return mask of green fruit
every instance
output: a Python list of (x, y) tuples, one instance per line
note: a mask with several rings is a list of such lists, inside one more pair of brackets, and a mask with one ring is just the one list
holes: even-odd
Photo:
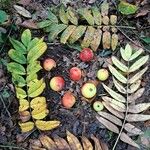
[(99, 111), (103, 110), (104, 109), (104, 105), (101, 103), (103, 102), (97, 101), (93, 103), (93, 106), (94, 110), (98, 112)]
[(82, 86), (81, 91), (82, 95), (86, 98), (91, 98), (95, 96), (97, 91), (96, 86), (92, 83), (86, 83)]
[(97, 73), (97, 78), (101, 81), (106, 81), (104, 80), (108, 79), (109, 74), (107, 70), (108, 69), (99, 69)]

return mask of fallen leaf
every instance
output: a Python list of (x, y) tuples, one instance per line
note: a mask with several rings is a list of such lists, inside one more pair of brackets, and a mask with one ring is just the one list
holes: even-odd
[(93, 147), (90, 141), (89, 142), (89, 138), (88, 140), (87, 138), (83, 136), (82, 138), (81, 136), (83, 148), (85, 150), (93, 150)]
[(36, 23), (31, 19), (27, 20), (26, 20), (19, 24), (21, 26), (26, 27), (24, 28), (34, 29), (38, 29), (38, 27)]
[(31, 1), (32, 0), (21, 0), (16, 3), (23, 5), (24, 6), (25, 6), (29, 5)]
[(23, 7), (16, 5), (14, 5), (14, 7), (18, 14), (19, 14), (27, 18), (31, 18), (32, 17), (30, 12), (28, 11)]
[(128, 114), (127, 117), (127, 121), (130, 122), (134, 122), (145, 121), (150, 120), (150, 115), (136, 114)]

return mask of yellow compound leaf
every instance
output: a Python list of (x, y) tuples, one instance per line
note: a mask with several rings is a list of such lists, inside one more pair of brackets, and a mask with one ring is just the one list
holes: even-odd
[(41, 108), (41, 107), (46, 105), (46, 98), (44, 97), (37, 97), (33, 99), (32, 100), (30, 103), (30, 107), (33, 109)]
[(59, 126), (60, 125), (60, 121), (48, 121), (36, 120), (35, 124), (37, 128), (43, 131), (50, 130), (51, 130)]
[(19, 102), (19, 112), (21, 112), (27, 110), (29, 107), (29, 102), (25, 99), (20, 99)]
[(55, 143), (51, 138), (46, 135), (41, 135), (40, 138), (39, 138), (42, 144), (46, 149), (51, 150), (56, 150), (57, 148), (57, 147)]
[(112, 33), (111, 43), (111, 47), (113, 51), (115, 50), (118, 44), (118, 35), (114, 33), (113, 35)]
[(95, 51), (97, 50), (99, 46), (101, 41), (102, 33), (101, 29), (96, 29), (98, 30), (95, 30), (93, 38), (90, 45), (92, 50)]
[(103, 33), (102, 41), (104, 50), (105, 49), (110, 49), (111, 39), (111, 37), (110, 32), (106, 31)]
[(75, 42), (85, 33), (86, 27), (86, 26), (81, 25), (79, 26), (74, 30), (69, 39), (69, 41), (71, 44)]
[(40, 108), (38, 108), (33, 110), (32, 113), (31, 113), (33, 118), (36, 119), (42, 119), (46, 117), (48, 115), (49, 111), (48, 108), (47, 110), (45, 106), (44, 106)]
[(78, 139), (76, 138), (78, 137), (76, 137), (71, 133), (68, 131), (67, 132), (67, 140), (70, 146), (71, 150), (83, 150), (81, 145)]
[(44, 80), (43, 79), (39, 80), (36, 79), (32, 81), (29, 83), (29, 90), (28, 91), (29, 97), (35, 97), (41, 94), (43, 91), (46, 85), (45, 84)]
[(108, 25), (109, 23), (109, 17), (108, 16), (104, 16), (102, 20), (104, 25)]
[(30, 121), (30, 122), (23, 123), (19, 123), (20, 129), (21, 127), (22, 132), (26, 132), (31, 131), (34, 127), (34, 123)]
[(82, 49), (83, 48), (86, 48), (90, 46), (92, 40), (95, 32), (95, 28), (91, 27), (93, 26), (88, 26), (86, 31), (85, 36), (81, 44)]
[(60, 42), (64, 44), (66, 43), (70, 36), (74, 31), (76, 28), (77, 27), (73, 25), (69, 25), (71, 26), (68, 26), (62, 34), (60, 38)]

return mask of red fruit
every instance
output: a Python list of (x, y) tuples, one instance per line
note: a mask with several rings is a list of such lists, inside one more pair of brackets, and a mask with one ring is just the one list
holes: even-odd
[(88, 62), (92, 60), (94, 56), (93, 51), (89, 48), (85, 48), (81, 50), (83, 51), (80, 52), (79, 58), (84, 62)]
[(75, 81), (79, 81), (81, 79), (81, 75), (82, 73), (80, 69), (76, 67), (72, 67), (69, 72), (70, 74), (70, 76), (71, 80)]
[(65, 93), (62, 99), (62, 103), (64, 107), (69, 108), (70, 108), (75, 104), (76, 100), (74, 95), (69, 91)]
[(43, 67), (45, 70), (50, 71), (51, 69), (56, 67), (56, 63), (53, 59), (49, 58), (48, 58), (46, 59), (45, 59), (43, 63)]
[(65, 82), (63, 78), (59, 76), (55, 76), (57, 77), (53, 77), (50, 81), (50, 86), (52, 90), (57, 91), (61, 91), (63, 88), (65, 84)]

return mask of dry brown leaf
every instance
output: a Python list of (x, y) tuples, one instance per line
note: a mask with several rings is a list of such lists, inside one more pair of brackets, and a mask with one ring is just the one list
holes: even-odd
[(122, 131), (120, 138), (123, 142), (128, 143), (128, 144), (138, 148), (140, 148), (139, 145), (134, 142), (128, 135), (123, 132)]
[(150, 120), (150, 115), (136, 114), (128, 114), (127, 117), (127, 121), (130, 122), (134, 122), (145, 121)]
[(41, 135), (39, 138), (43, 146), (49, 150), (57, 150), (57, 147), (55, 143), (51, 138), (46, 135)]
[(34, 29), (38, 29), (38, 27), (36, 23), (31, 19), (27, 20), (25, 20), (25, 21), (19, 24), (19, 25), (24, 27), (27, 28)]
[(111, 37), (110, 32), (106, 31), (103, 33), (102, 41), (103, 45), (104, 50), (105, 49), (110, 49)]
[(93, 150), (93, 147), (90, 141), (88, 141), (90, 140), (85, 137), (82, 137), (82, 141), (83, 149), (86, 150)]
[(97, 115), (96, 117), (98, 121), (106, 127), (106, 128), (115, 133), (119, 133), (119, 131), (118, 127), (109, 121)]
[(124, 127), (124, 129), (133, 135), (140, 135), (144, 133), (139, 129), (137, 128), (133, 125), (129, 123), (126, 123)]
[(29, 141), (32, 147), (33, 146), (42, 147), (42, 145), (40, 141), (41, 140), (36, 139), (32, 140), (31, 138)]
[(115, 124), (119, 126), (122, 126), (122, 121), (115, 116), (110, 114), (106, 112), (101, 111), (97, 113), (99, 114), (99, 115), (105, 118)]
[(108, 146), (104, 143), (102, 141), (98, 141), (100, 140), (93, 135), (91, 135), (91, 139), (95, 142), (94, 143), (95, 150), (108, 150)]
[(140, 89), (136, 91), (136, 92), (132, 94), (128, 97), (128, 101), (129, 103), (133, 102), (142, 96), (145, 90), (145, 88), (140, 88)]
[(150, 107), (150, 103), (142, 103), (140, 104), (134, 105), (130, 105), (128, 111), (128, 112), (133, 113), (138, 113), (142, 112), (146, 110)]
[(102, 33), (101, 29), (96, 29), (98, 30), (95, 30), (93, 38), (90, 45), (92, 50), (95, 51), (97, 50), (99, 46), (101, 41)]
[(16, 5), (14, 5), (14, 7), (18, 14), (19, 14), (27, 18), (31, 18), (32, 17), (30, 12), (28, 11), (23, 7)]
[(102, 101), (103, 104), (107, 110), (116, 116), (121, 119), (124, 119), (124, 114), (123, 113), (116, 110), (110, 106), (108, 102)]
[(21, 0), (17, 3), (25, 6), (26, 6), (30, 4), (31, 0)]
[(30, 112), (28, 111), (22, 111), (24, 112), (19, 112), (20, 118), (22, 122), (26, 122), (30, 120), (31, 116)]
[(58, 136), (56, 136), (52, 139), (54, 139), (55, 143), (57, 146), (59, 150), (71, 150), (69, 144), (66, 142), (67, 141), (62, 138)]
[(83, 150), (83, 149), (79, 141), (73, 134), (68, 131), (67, 132), (67, 140), (70, 146), (71, 150)]
[(113, 51), (115, 50), (118, 44), (118, 39), (119, 39), (117, 34), (113, 33), (115, 34), (112, 34), (111, 41), (111, 47)]

